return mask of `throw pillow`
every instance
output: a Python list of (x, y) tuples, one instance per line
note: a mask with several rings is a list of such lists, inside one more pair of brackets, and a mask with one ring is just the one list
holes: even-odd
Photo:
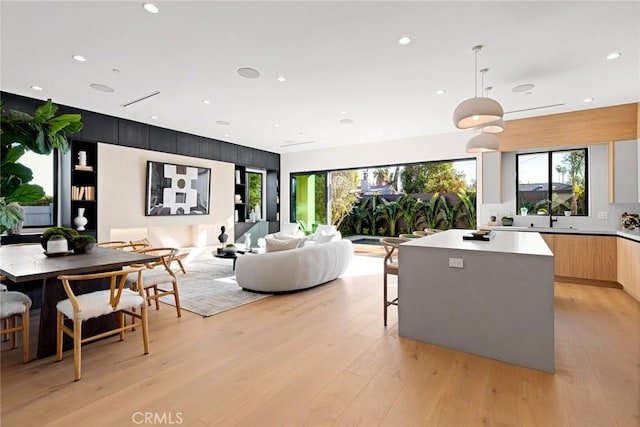
[(293, 249), (297, 248), (299, 243), (301, 239), (292, 239), (266, 239), (265, 243), (266, 243), (265, 251), (266, 253), (286, 250)]
[(286, 223), (284, 224), (283, 224), (281, 229), (278, 234), (279, 234), (287, 236), (291, 236), (296, 235), (299, 229), (298, 224), (296, 223)]
[(315, 240), (317, 244), (321, 244), (330, 242), (334, 239), (335, 235), (334, 233), (326, 233), (322, 232), (321, 234), (317, 236)]

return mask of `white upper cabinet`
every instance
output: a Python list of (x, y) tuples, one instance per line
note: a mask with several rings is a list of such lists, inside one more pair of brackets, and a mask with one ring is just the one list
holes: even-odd
[(638, 140), (630, 140), (628, 141), (618, 141), (611, 144), (609, 152), (610, 154), (609, 164), (610, 168), (610, 176), (609, 203), (636, 203), (640, 201), (640, 177), (638, 172), (638, 168), (640, 161), (640, 154), (638, 144)]

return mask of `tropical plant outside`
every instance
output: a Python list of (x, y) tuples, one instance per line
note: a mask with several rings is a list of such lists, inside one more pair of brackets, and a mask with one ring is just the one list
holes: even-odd
[(82, 128), (81, 116), (77, 114), (65, 114), (55, 117), (58, 107), (49, 100), (37, 108), (32, 116), (26, 113), (12, 110), (6, 115), (4, 111), (4, 105), (0, 103), (0, 136), (0, 233), (12, 228), (23, 219), (22, 213), (13, 203), (31, 203), (39, 201), (45, 197), (45, 192), (41, 186), (32, 184), (33, 176), (32, 170), (18, 161), (26, 151), (47, 155), (56, 149), (65, 154), (69, 148), (67, 135), (79, 132)]

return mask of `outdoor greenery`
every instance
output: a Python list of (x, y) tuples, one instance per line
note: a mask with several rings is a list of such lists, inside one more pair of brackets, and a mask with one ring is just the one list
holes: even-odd
[(360, 178), (357, 170), (349, 170), (345, 171), (336, 171), (330, 173), (331, 191), (331, 215), (332, 223), (338, 227), (349, 214), (360, 198), (359, 192)]
[(409, 194), (416, 193), (433, 193), (437, 192), (444, 193), (458, 193), (467, 189), (467, 184), (465, 178), (465, 174), (455, 169), (453, 162), (434, 162), (405, 166), (401, 174), (402, 188), (404, 192)]
[(248, 181), (248, 202), (249, 212), (253, 211), (256, 206), (261, 204), (262, 198), (262, 174), (258, 173), (249, 172), (247, 173)]
[(55, 117), (58, 107), (49, 100), (37, 108), (32, 116), (26, 113), (12, 110), (6, 115), (4, 109), (4, 104), (0, 104), (0, 228), (0, 233), (15, 226), (23, 217), (18, 207), (10, 203), (30, 203), (38, 201), (45, 197), (45, 193), (41, 186), (30, 184), (33, 179), (33, 172), (18, 161), (26, 151), (32, 151), (38, 154), (49, 155), (54, 148), (65, 154), (69, 148), (67, 135), (79, 132), (82, 128), (81, 116), (77, 114), (63, 114)]
[(459, 228), (476, 229), (476, 193), (463, 191), (456, 194), (442, 194), (437, 192), (427, 196), (427, 201), (405, 194), (401, 195), (393, 200), (388, 196), (383, 197), (376, 194), (372, 196), (363, 198), (356, 204), (351, 212), (340, 224), (340, 231), (345, 235), (361, 235), (394, 236), (404, 233), (409, 233), (426, 228), (442, 229)]

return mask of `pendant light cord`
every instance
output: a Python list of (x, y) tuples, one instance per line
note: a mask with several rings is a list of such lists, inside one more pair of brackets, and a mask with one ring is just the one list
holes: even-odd
[(478, 65), (478, 50), (480, 49), (474, 49), (475, 57), (475, 71), (474, 78), (475, 76), (474, 85), (474, 91), (475, 89), (474, 97), (478, 98), (477, 97), (477, 85)]

